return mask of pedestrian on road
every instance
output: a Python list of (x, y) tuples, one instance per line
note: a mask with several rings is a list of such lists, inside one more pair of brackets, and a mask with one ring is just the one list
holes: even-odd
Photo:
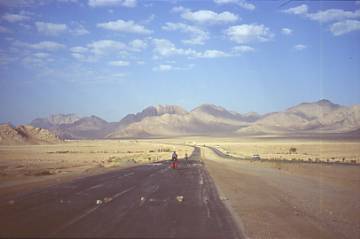
[(175, 169), (177, 165), (178, 154), (177, 156), (176, 151), (174, 151), (172, 155), (172, 168)]

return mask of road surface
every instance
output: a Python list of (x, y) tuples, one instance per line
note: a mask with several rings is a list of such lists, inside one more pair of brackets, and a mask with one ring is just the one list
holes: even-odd
[[(40, 237), (73, 238), (82, 237), (93, 238), (97, 237), (134, 238), (242, 238), (242, 235), (228, 210), (220, 199), (213, 182), (200, 159), (200, 149), (196, 148), (187, 162), (180, 159), (179, 168), (175, 170), (169, 167), (170, 163), (166, 161), (114, 171), (99, 175), (78, 179), (71, 182), (50, 187), (44, 190), (15, 197), (12, 201), (0, 201), (0, 237), (29, 237), (36, 238)], [(183, 201), (177, 196), (183, 196)]]

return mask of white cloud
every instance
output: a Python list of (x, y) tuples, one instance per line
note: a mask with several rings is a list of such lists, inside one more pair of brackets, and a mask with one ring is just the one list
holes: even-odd
[(341, 9), (333, 9), (321, 10), (317, 12), (311, 13), (308, 11), (308, 7), (305, 3), (296, 7), (285, 10), (283, 12), (290, 14), (299, 15), (301, 15), (311, 20), (321, 22), (321, 23), (328, 22), (344, 20), (344, 19), (359, 18), (360, 16), (360, 9), (353, 11), (348, 11)]
[(244, 0), (214, 0), (215, 3), (220, 5), (225, 4), (235, 4), (247, 10), (254, 10), (256, 8), (255, 5), (248, 2)]
[(35, 2), (36, 4), (36, 0), (3, 0), (1, 1), (0, 2), (0, 6), (9, 7), (9, 8), (22, 7), (26, 7), (34, 4)]
[(56, 42), (50, 41), (42, 41), (38, 43), (32, 43), (34, 44), (17, 41), (13, 43), (15, 46), (24, 47), (32, 49), (41, 50), (53, 51), (65, 48), (65, 45)]
[(166, 39), (153, 39), (155, 59), (156, 58), (162, 57), (179, 56), (186, 56), (190, 58), (216, 58), (229, 56), (230, 55), (222, 51), (209, 49), (211, 50), (206, 50), (203, 52), (199, 52), (192, 49), (186, 49), (178, 48), (170, 41)]
[(157, 66), (152, 68), (153, 71), (158, 72), (165, 72), (175, 70), (189, 70), (193, 68), (194, 66), (193, 64), (187, 65), (189, 66), (181, 67), (175, 66), (168, 64), (161, 64)]
[(320, 22), (326, 22), (337, 21), (352, 18), (359, 18), (360, 16), (360, 9), (359, 9), (355, 11), (347, 11), (340, 9), (326, 9), (328, 10), (320, 11), (319, 11), (315, 13), (311, 13), (307, 14), (307, 17), (312, 20)]
[(174, 69), (175, 68), (171, 65), (164, 64), (160, 64), (160, 65), (153, 68), (152, 70), (155, 71), (169, 71)]
[(171, 41), (164, 39), (155, 39), (153, 40), (154, 48), (154, 53), (158, 56), (166, 57), (176, 55), (183, 55), (188, 56), (196, 54), (196, 53), (194, 50), (190, 49), (186, 49), (176, 48), (176, 47)]
[(337, 22), (333, 24), (330, 26), (330, 30), (333, 34), (335, 36), (339, 36), (344, 34), (349, 33), (353, 31), (359, 31), (360, 29), (360, 21), (356, 20), (345, 20), (343, 21)]
[(74, 35), (79, 36), (89, 34), (89, 31), (82, 25), (78, 23), (74, 23), (74, 27), (71, 27), (73, 28), (69, 31)]
[(298, 51), (301, 51), (307, 48), (307, 46), (302, 44), (298, 44), (294, 46), (294, 49)]
[(204, 43), (209, 37), (207, 32), (197, 27), (181, 23), (172, 23), (168, 22), (161, 28), (168, 31), (178, 31), (190, 34), (190, 38), (182, 41), (184, 42), (182, 43), (188, 44), (199, 45), (203, 45)]
[(273, 38), (274, 34), (272, 33), (271, 33), (270, 29), (264, 26), (265, 25), (251, 24), (241, 24), (243, 25), (238, 25), (230, 27), (225, 31), (225, 34), (233, 41), (240, 44), (254, 42), (259, 41), (257, 42), (262, 42), (267, 41)]
[(95, 60), (95, 58), (84, 55), (80, 53), (73, 52), (72, 54), (71, 52), (71, 56), (77, 60), (81, 61), (90, 62), (94, 62)]
[(207, 50), (205, 51), (197, 54), (196, 57), (203, 58), (214, 58), (225, 57), (229, 56), (228, 54), (222, 51), (216, 50)]
[(36, 53), (33, 54), (33, 55), (38, 58), (48, 58), (50, 55), (51, 54), (40, 52)]
[(173, 7), (171, 11), (172, 12), (176, 13), (180, 13), (185, 12), (190, 10), (181, 6), (175, 6), (177, 7)]
[(176, 7), (172, 9), (173, 12), (177, 12), (181, 13), (182, 18), (195, 23), (202, 24), (210, 24), (208, 25), (216, 24), (221, 24), (232, 23), (238, 20), (239, 18), (238, 16), (234, 14), (227, 11), (226, 11), (219, 13), (214, 12), (210, 10), (204, 10), (192, 11), (183, 7)]
[(233, 52), (233, 53), (237, 54), (235, 53), (241, 53), (254, 52), (255, 50), (254, 48), (246, 45), (239, 45), (241, 46), (236, 46), (232, 48)]
[(36, 27), (38, 32), (46, 35), (55, 36), (63, 33), (67, 31), (67, 29), (68, 29), (66, 24), (58, 24), (46, 22), (36, 22), (35, 25)]
[(21, 61), (25, 66), (45, 66), (46, 64), (54, 61), (50, 54), (41, 52), (37, 52), (39, 53), (33, 53), (35, 54), (25, 56)]
[(285, 35), (292, 35), (293, 30), (288, 28), (282, 28), (281, 31), (282, 34)]
[(283, 11), (285, 13), (297, 15), (303, 15), (308, 13), (308, 6), (305, 4), (304, 4), (291, 8), (287, 9)]
[(94, 62), (105, 56), (127, 56), (135, 52), (139, 52), (147, 47), (147, 44), (144, 40), (136, 39), (131, 41), (127, 44), (120, 41), (108, 40), (104, 40), (94, 41), (90, 43), (85, 46), (77, 46), (70, 48), (70, 54), (76, 59), (83, 61), (90, 62)]
[(109, 30), (120, 32), (134, 33), (141, 34), (149, 34), (153, 31), (147, 30), (144, 26), (137, 24), (133, 21), (125, 21), (120, 19), (116, 21), (111, 21), (97, 24), (97, 27), (103, 28)]
[(136, 40), (132, 40), (129, 44), (129, 45), (132, 49), (132, 50), (136, 51), (140, 51), (144, 49), (146, 49), (147, 45), (148, 44), (144, 41), (139, 39), (134, 39)]
[(123, 61), (119, 60), (120, 61), (113, 61), (109, 62), (110, 65), (115, 66), (119, 66), (121, 67), (128, 66), (131, 64), (127, 61)]
[(134, 7), (137, 5), (137, 1), (135, 0), (89, 0), (88, 3), (89, 6), (94, 7), (113, 7), (117, 6), (128, 7)]
[(75, 47), (70, 48), (70, 51), (76, 53), (86, 53), (88, 50), (88, 48), (79, 46)]
[(13, 14), (7, 13), (3, 15), (2, 18), (3, 19), (7, 21), (12, 23), (17, 22), (25, 21), (30, 19), (30, 17), (22, 14)]
[(101, 55), (107, 53), (112, 53), (124, 51), (128, 48), (127, 47), (123, 42), (111, 40), (98, 40), (100, 41), (95, 41), (87, 45), (88, 49), (93, 53), (96, 55)]

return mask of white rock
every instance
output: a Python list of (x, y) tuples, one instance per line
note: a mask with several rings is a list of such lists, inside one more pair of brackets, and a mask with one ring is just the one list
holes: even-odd
[(183, 202), (184, 198), (183, 196), (177, 196), (176, 198), (178, 202)]

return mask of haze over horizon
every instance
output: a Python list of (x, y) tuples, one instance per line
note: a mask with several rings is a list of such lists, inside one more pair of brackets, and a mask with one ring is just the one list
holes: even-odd
[(99, 0), (8, 1), (0, 1), (0, 113), (0, 122), (10, 122), (14, 124), (27, 123), (36, 118), (58, 113), (75, 113), (81, 116), (96, 115), (108, 121), (118, 121), (127, 114), (139, 112), (147, 106), (163, 104), (178, 105), (190, 110), (204, 103), (216, 104), (241, 113), (252, 112), (265, 113), (279, 111), (303, 102), (310, 102), (327, 99), (335, 103), (348, 106), (360, 103), (360, 1), (294, 1), (282, 6), (283, 1), (275, 2), (231, 0), (158, 2), (154, 1), (116, 0), (111, 1)]

